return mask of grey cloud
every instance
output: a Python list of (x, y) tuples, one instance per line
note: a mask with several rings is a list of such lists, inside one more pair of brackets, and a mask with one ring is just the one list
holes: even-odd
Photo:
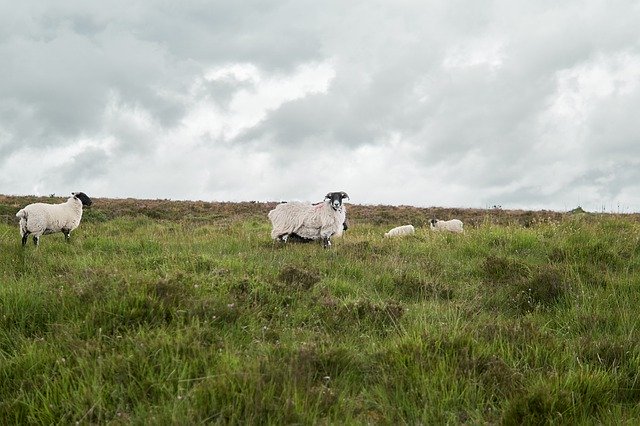
[(213, 102), (223, 109), (228, 110), (230, 102), (232, 101), (235, 94), (240, 91), (255, 88), (255, 84), (251, 82), (237, 79), (232, 77), (225, 77), (215, 80), (206, 82), (205, 86), (205, 90), (208, 97), (213, 100)]
[(590, 117), (587, 129), (590, 145), (586, 147), (587, 154), (592, 156), (594, 163), (610, 161), (614, 160), (618, 161), (630, 158), (640, 159), (640, 125), (637, 112), (640, 104), (640, 86), (634, 92), (626, 96), (617, 94), (608, 99), (602, 100)]
[(371, 131), (367, 131), (367, 123), (361, 123), (358, 128), (345, 122), (351, 118), (346, 111), (341, 108), (340, 103), (331, 98), (320, 94), (321, 95), (311, 95), (301, 99), (288, 102), (269, 115), (268, 119), (255, 126), (240, 136), (239, 140), (246, 142), (256, 141), (262, 141), (268, 144), (266, 148), (279, 145), (289, 148), (310, 148), (321, 142), (323, 146), (329, 146), (337, 141), (345, 145), (356, 145), (370, 140)]
[[(393, 4), (383, 1), (328, 2), (260, 0), (166, 3), (136, 2), (94, 3), (72, 0), (61, 3), (26, 1), (0, 7), (0, 155), (5, 157), (25, 146), (36, 147), (70, 144), (81, 138), (116, 140), (112, 151), (92, 148), (70, 161), (65, 183), (77, 178), (90, 179), (91, 163), (100, 164), (95, 175), (106, 181), (119, 170), (115, 158), (127, 158), (128, 165), (155, 152), (159, 136), (178, 133), (192, 108), (210, 100), (228, 113), (233, 96), (255, 83), (228, 78), (208, 82), (201, 79), (208, 70), (237, 62), (252, 64), (265, 75), (286, 75), (302, 63), (332, 61), (336, 74), (326, 92), (310, 94), (268, 111), (263, 120), (231, 141), (223, 141), (216, 135), (204, 135), (190, 146), (215, 147), (216, 162), (237, 144), (243, 149), (256, 149), (269, 158), (259, 192), (254, 186), (247, 193), (274, 193), (268, 186), (282, 184), (268, 173), (279, 174), (278, 165), (307, 157), (320, 145), (352, 151), (364, 146), (381, 147), (397, 135), (412, 151), (407, 167), (427, 174), (437, 170), (441, 178), (477, 193), (498, 194), (495, 203), (561, 203), (586, 188), (598, 190), (598, 197), (617, 197), (637, 178), (626, 158), (637, 158), (639, 126), (633, 114), (640, 104), (640, 90), (598, 98), (582, 123), (556, 122), (548, 111), (557, 92), (558, 73), (615, 51), (640, 56), (639, 3), (619, 0), (606, 4), (598, 1), (539, 2), (405, 1)], [(548, 144), (573, 144), (579, 159), (537, 152), (541, 138)], [(549, 161), (570, 165), (562, 179), (575, 188), (551, 186), (554, 177), (541, 172)], [(232, 169), (221, 179), (212, 169), (211, 182), (223, 182), (240, 194), (247, 181)], [(140, 126), (126, 117), (134, 110), (148, 114), (149, 126)], [(186, 148), (176, 150), (175, 156), (194, 154)], [(193, 82), (202, 82), (202, 90), (194, 95)], [(177, 173), (189, 161), (175, 161)], [(124, 116), (108, 113), (114, 104)], [(565, 141), (562, 125), (574, 139)]]
[(60, 166), (60, 183), (66, 187), (82, 186), (91, 181), (106, 175), (109, 171), (109, 156), (103, 149), (94, 147), (86, 149), (72, 158), (66, 163)]
[[(101, 41), (93, 42), (66, 31), (49, 44), (34, 40), (15, 46), (4, 46), (1, 52), (9, 58), (0, 74), (4, 82), (0, 87), (0, 95), (7, 100), (17, 99), (2, 109), (23, 120), (9, 123), (16, 139), (36, 139), (41, 145), (56, 144), (58, 138), (71, 138), (83, 133), (94, 131), (101, 126), (105, 107), (114, 91), (133, 104), (140, 104), (152, 111), (161, 121), (175, 122), (182, 113), (184, 106), (169, 102), (157, 96), (154, 86), (162, 86), (156, 70), (162, 70), (163, 60), (149, 46), (137, 44), (134, 40), (112, 37)], [(2, 125), (10, 121), (3, 118)], [(32, 111), (25, 115), (21, 110)]]
[[(416, 38), (384, 46), (376, 45), (376, 51), (366, 51), (375, 57), (357, 57), (350, 59), (351, 69), (367, 73), (360, 76), (368, 83), (349, 86), (359, 76), (339, 74), (327, 93), (289, 102), (270, 113), (262, 123), (242, 135), (244, 141), (256, 140), (269, 147), (281, 145), (300, 149), (317, 142), (355, 147), (365, 144), (376, 144), (396, 131), (414, 145), (423, 147), (422, 167), (444, 163), (456, 164), (468, 152), (477, 150), (486, 163), (475, 170), (467, 169), (456, 175), (456, 180), (480, 187), (502, 182), (506, 185), (535, 165), (527, 162), (540, 135), (539, 118), (549, 106), (549, 98), (554, 95), (556, 72), (573, 66), (591, 58), (603, 49), (621, 48), (638, 39), (632, 14), (613, 12), (620, 23), (613, 31), (601, 32), (610, 26), (597, 7), (576, 2), (561, 8), (551, 8), (547, 5), (532, 5), (524, 9), (495, 1), (493, 7), (468, 9), (469, 3), (465, 2), (452, 10), (465, 12), (460, 16), (437, 9), (435, 15), (443, 19), (438, 29), (444, 33), (451, 31), (442, 29), (450, 24), (458, 25), (455, 38), (437, 40), (431, 37), (433, 30), (427, 25), (415, 30)], [(500, 66), (494, 69), (481, 64), (449, 69), (441, 66), (449, 46), (471, 41), (486, 34), (504, 43)], [(407, 12), (405, 24), (410, 27), (416, 18)], [(365, 35), (367, 30), (356, 28), (352, 32)], [(505, 18), (496, 20), (504, 7), (506, 11)], [(416, 93), (415, 88), (421, 85), (423, 94)], [(624, 127), (636, 130), (628, 121)], [(365, 25), (373, 24), (364, 17)], [(389, 23), (380, 21), (382, 28)]]
[[(4, 58), (0, 71), (1, 127), (10, 130), (13, 139), (40, 146), (57, 145), (82, 134), (90, 134), (100, 129), (106, 104), (114, 93), (127, 105), (144, 107), (163, 127), (177, 126), (188, 108), (177, 98), (188, 92), (190, 83), (209, 67), (232, 62), (249, 62), (265, 68), (289, 68), (309, 59), (319, 57), (320, 41), (309, 25), (292, 23), (290, 14), (304, 11), (304, 7), (278, 2), (248, 2), (240, 4), (223, 1), (211, 3), (186, 2), (177, 7), (171, 4), (138, 3), (134, 6), (124, 2), (113, 5), (101, 5), (71, 2), (59, 6), (44, 2), (37, 7), (21, 4), (0, 20), (12, 33), (0, 33), (0, 56)], [(219, 85), (210, 89), (225, 102), (238, 87)], [(163, 91), (175, 96), (162, 96)]]
[[(165, 46), (171, 54), (177, 57), (191, 58), (202, 63), (250, 62), (266, 69), (288, 69), (295, 66), (299, 63), (319, 57), (320, 42), (314, 27), (310, 25), (309, 18), (319, 6), (300, 2), (259, 1), (239, 2), (215, 1), (213, 2), (182, 2), (179, 8), (170, 3), (155, 5), (141, 10), (126, 18), (139, 30), (140, 38)], [(150, 20), (154, 25), (142, 25)]]

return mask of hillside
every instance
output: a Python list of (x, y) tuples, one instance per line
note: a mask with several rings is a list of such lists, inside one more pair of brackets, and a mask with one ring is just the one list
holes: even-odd
[[(640, 420), (640, 325), (640, 223), (638, 215), (628, 215), (348, 205), (351, 228), (327, 251), (319, 244), (273, 244), (266, 214), (276, 203), (222, 203), (96, 198), (67, 244), (62, 234), (43, 235), (40, 246), (21, 247), (14, 212), (32, 201), (61, 202), (62, 198), (0, 196), (0, 424), (229, 424), (637, 424)], [(461, 218), (466, 224), (465, 235), (434, 233), (425, 226), (430, 218)], [(416, 235), (398, 239), (381, 238), (389, 227), (405, 223), (417, 225)]]
[[(202, 223), (235, 218), (264, 217), (275, 206), (277, 202), (241, 202), (237, 203), (223, 202), (155, 200), (94, 198), (94, 204), (90, 209), (86, 209), (84, 221), (100, 221), (123, 217), (144, 216), (155, 219), (178, 220), (188, 220)], [(545, 210), (538, 211), (490, 209), (442, 208), (435, 207), (423, 208), (408, 206), (362, 205), (346, 203), (350, 221), (393, 226), (399, 223), (412, 223), (417, 226), (426, 226), (431, 218), (447, 219), (452, 218), (459, 218), (469, 226), (477, 226), (487, 221), (494, 224), (517, 224), (523, 226), (529, 226), (536, 222), (547, 221), (558, 221), (568, 213)], [(0, 221), (6, 223), (15, 223), (15, 213), (25, 205), (35, 202), (57, 203), (66, 201), (66, 197), (9, 196), (0, 195)], [(640, 215), (626, 215), (637, 220)]]

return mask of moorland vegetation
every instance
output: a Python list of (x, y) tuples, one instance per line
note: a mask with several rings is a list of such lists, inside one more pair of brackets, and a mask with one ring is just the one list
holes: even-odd
[[(500, 209), (457, 209), (347, 205), (350, 228), (328, 251), (319, 244), (273, 244), (266, 214), (276, 203), (227, 203), (95, 198), (68, 244), (61, 233), (42, 237), (40, 245), (21, 247), (15, 212), (33, 201), (62, 202), (62, 197), (0, 197), (0, 424), (253, 423), (430, 424), (637, 423), (640, 419), (640, 245), (639, 215), (512, 211)], [(428, 221), (433, 218), (460, 218), (465, 224), (465, 235), (429, 232)], [(407, 222), (416, 226), (416, 233), (405, 238), (383, 239), (384, 231)]]

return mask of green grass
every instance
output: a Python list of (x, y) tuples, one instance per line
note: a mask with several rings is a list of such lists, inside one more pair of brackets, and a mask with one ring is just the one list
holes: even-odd
[[(569, 214), (549, 220), (535, 220), (535, 213), (525, 214), (526, 224), (490, 216), (509, 213), (481, 211), (469, 219), (466, 235), (436, 234), (419, 225), (416, 235), (401, 239), (382, 239), (382, 234), (391, 227), (411, 221), (410, 211), (354, 205), (350, 230), (327, 251), (318, 244), (280, 245), (271, 243), (265, 205), (225, 205), (217, 209), (205, 203), (158, 203), (137, 207), (132, 200), (95, 204), (67, 244), (61, 234), (43, 236), (40, 247), (21, 247), (17, 227), (11, 217), (16, 201), (5, 197), (0, 204), (6, 218), (0, 225), (0, 424), (139, 423), (165, 424), (224, 423), (370, 423), (633, 424), (640, 421), (640, 254), (640, 223), (635, 216)], [(415, 223), (424, 224), (428, 215), (417, 209)]]

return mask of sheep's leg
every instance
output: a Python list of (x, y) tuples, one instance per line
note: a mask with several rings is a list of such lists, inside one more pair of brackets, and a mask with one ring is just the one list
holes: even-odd
[(37, 235), (33, 235), (33, 239), (34, 245), (38, 246), (39, 244), (39, 236)]
[(22, 246), (24, 247), (26, 245), (28, 237), (30, 233), (27, 230), (22, 236)]
[(67, 243), (70, 242), (70, 233), (71, 231), (67, 229), (62, 229), (62, 233), (64, 234), (65, 238), (65, 240)]
[(331, 247), (331, 243), (330, 239), (331, 237), (334, 233), (330, 230), (325, 228), (320, 230), (320, 236), (323, 243), (323, 247), (325, 248), (329, 248)]
[(286, 234), (282, 234), (277, 237), (276, 240), (277, 241), (284, 243), (286, 243), (289, 235), (289, 234), (284, 233)]

